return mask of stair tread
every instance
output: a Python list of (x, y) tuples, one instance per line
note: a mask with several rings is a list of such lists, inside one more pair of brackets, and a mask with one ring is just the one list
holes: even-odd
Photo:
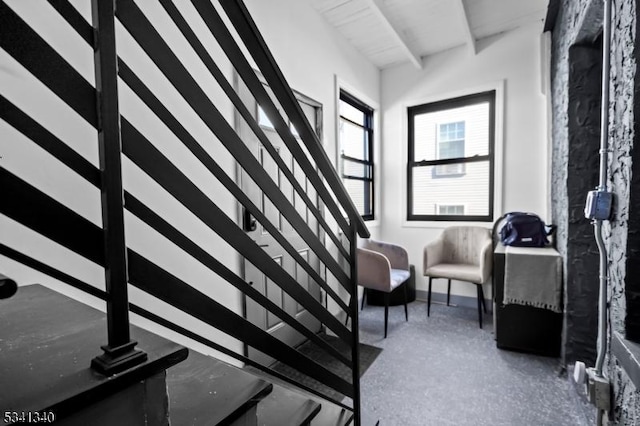
[(167, 372), (167, 384), (170, 402), (170, 417), (173, 425), (213, 425), (223, 422), (228, 422), (234, 419), (259, 402), (272, 391), (273, 385), (262, 379), (249, 374), (241, 370), (209, 356), (201, 354), (192, 350), (187, 359)]
[(0, 300), (0, 383), (12, 383), (12, 386), (0, 386), (0, 403), (4, 409), (18, 411), (34, 411), (48, 409), (55, 411), (58, 419), (77, 411), (79, 404), (85, 406), (110, 395), (130, 385), (160, 372), (179, 362), (187, 356), (187, 349), (164, 338), (136, 327), (131, 326), (131, 337), (138, 342), (137, 347), (147, 352), (148, 358), (146, 362), (110, 377), (102, 376), (90, 368), (91, 359), (102, 353), (100, 346), (106, 344), (106, 317), (104, 313), (39, 284), (20, 286), (18, 292), (10, 299)]
[[(297, 388), (287, 382), (252, 367), (245, 367), (245, 371), (258, 377), (262, 377), (270, 382), (274, 383), (274, 389), (283, 388), (293, 393), (321, 404), (321, 409), (313, 418), (310, 423), (311, 426), (347, 426), (352, 420), (353, 416), (352, 412), (341, 407), (316, 395)], [(290, 423), (283, 423), (288, 425)]]
[(318, 402), (308, 398), (301, 394), (287, 389), (281, 386), (275, 385), (273, 391), (259, 404), (257, 413), (259, 426), (280, 426), (285, 425), (297, 426), (306, 425), (321, 411), (322, 405)]

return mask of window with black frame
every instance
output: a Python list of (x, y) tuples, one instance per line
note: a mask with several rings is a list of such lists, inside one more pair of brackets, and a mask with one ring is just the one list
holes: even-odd
[(495, 91), (491, 91), (415, 106), (408, 108), (408, 123), (407, 220), (412, 221), (493, 221), (495, 112)]
[(374, 173), (373, 150), (373, 109), (353, 96), (341, 90), (339, 105), (339, 132), (341, 175), (346, 188), (359, 212), (365, 220), (374, 220)]

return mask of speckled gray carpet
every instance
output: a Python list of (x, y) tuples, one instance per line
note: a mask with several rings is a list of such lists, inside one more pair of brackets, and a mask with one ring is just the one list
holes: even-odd
[(491, 314), (485, 315), (484, 329), (478, 329), (477, 309), (432, 304), (430, 318), (426, 313), (426, 303), (418, 301), (409, 304), (409, 322), (405, 322), (403, 307), (390, 309), (388, 338), (383, 338), (383, 307), (366, 306), (360, 317), (360, 341), (384, 349), (361, 379), (362, 410), (370, 417), (381, 420), (380, 426), (481, 426), (575, 426), (592, 424), (580, 410), (566, 375), (560, 375), (560, 359), (543, 357), (497, 349), (493, 335)]

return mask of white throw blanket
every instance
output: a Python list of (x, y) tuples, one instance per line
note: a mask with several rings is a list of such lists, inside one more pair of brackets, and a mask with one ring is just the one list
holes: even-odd
[(504, 304), (515, 304), (528, 305), (557, 312), (562, 312), (562, 258), (556, 250), (550, 247), (538, 248), (528, 248), (507, 246), (505, 256)]

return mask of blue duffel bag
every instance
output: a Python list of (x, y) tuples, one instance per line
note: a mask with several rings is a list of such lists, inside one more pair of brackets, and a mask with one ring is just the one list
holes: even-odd
[(533, 213), (515, 212), (511, 212), (504, 215), (500, 220), (504, 222), (499, 232), (500, 240), (504, 245), (523, 247), (545, 247), (549, 242), (548, 236), (554, 232), (555, 228), (553, 225), (547, 226), (543, 220), (537, 215)]

